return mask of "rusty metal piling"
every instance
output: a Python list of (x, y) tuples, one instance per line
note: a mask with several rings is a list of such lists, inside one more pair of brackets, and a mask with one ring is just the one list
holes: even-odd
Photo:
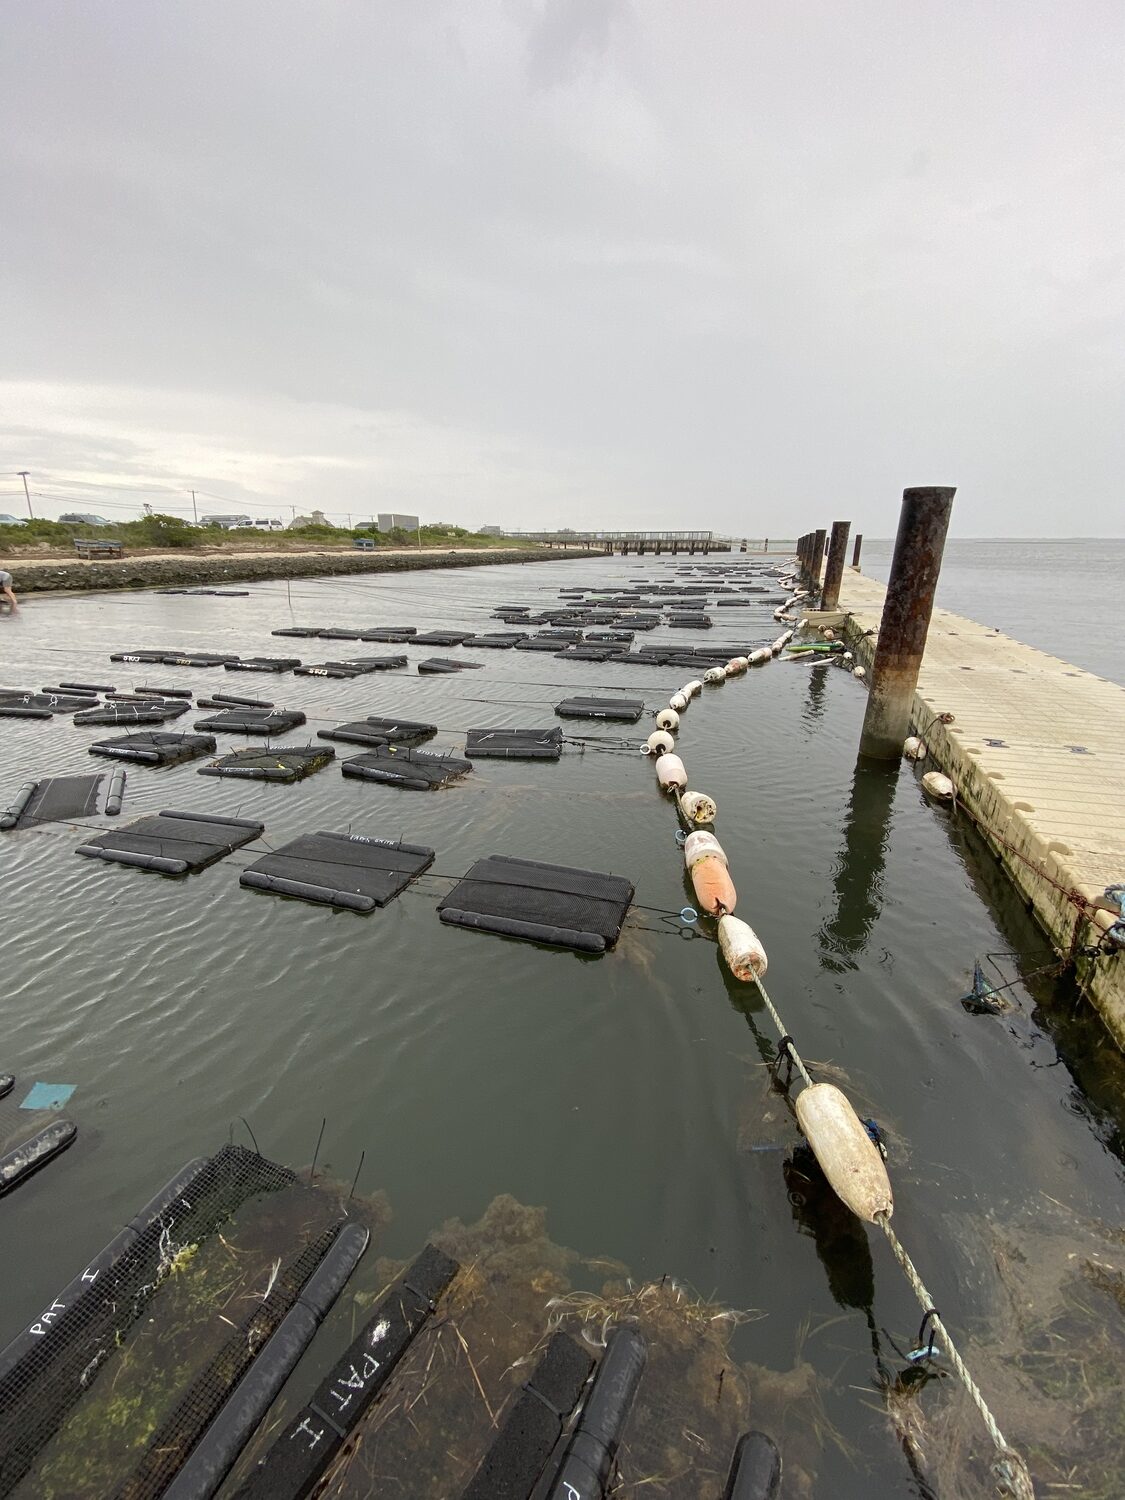
[(839, 603), (839, 598), (846, 557), (847, 544), (850, 532), (851, 521), (835, 521), (832, 526), (820, 607), (822, 611), (837, 610)]
[(929, 627), (954, 495), (955, 487), (917, 487), (904, 490), (900, 518), (872, 669), (871, 684), (859, 749), (860, 755), (880, 760), (899, 760), (910, 724), (911, 712)]

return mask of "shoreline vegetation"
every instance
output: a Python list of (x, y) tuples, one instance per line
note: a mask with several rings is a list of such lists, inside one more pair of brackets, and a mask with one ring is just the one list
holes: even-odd
[[(231, 531), (191, 525), (175, 517), (153, 515), (106, 528), (32, 519), (23, 526), (0, 526), (0, 565), (12, 573), (16, 594), (211, 585), (243, 581), (539, 561), (589, 555), (534, 546), (520, 540), (476, 534), (457, 527), (423, 527), (420, 534), (397, 530), (386, 533), (311, 525), (275, 532), (245, 528)], [(121, 542), (126, 555), (121, 559), (78, 558), (73, 547), (76, 540)], [(374, 548), (358, 549), (354, 543), (360, 538), (374, 542)]]

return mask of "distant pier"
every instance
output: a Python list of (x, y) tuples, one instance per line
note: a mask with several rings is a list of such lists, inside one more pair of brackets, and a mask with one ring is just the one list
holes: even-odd
[(506, 536), (530, 543), (537, 543), (550, 548), (577, 548), (606, 555), (650, 554), (656, 556), (667, 554), (708, 555), (714, 552), (730, 552), (735, 549), (746, 550), (746, 545), (725, 537), (718, 537), (711, 531), (596, 531), (582, 532), (565, 530), (534, 532), (506, 532)]

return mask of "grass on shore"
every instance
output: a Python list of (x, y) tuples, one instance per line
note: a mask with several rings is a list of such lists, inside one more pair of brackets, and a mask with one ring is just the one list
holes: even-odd
[(75, 539), (122, 541), (127, 549), (207, 551), (306, 551), (310, 548), (353, 550), (355, 539), (364, 538), (374, 541), (376, 550), (396, 550), (421, 544), (422, 549), (527, 548), (528, 544), (520, 539), (480, 535), (458, 527), (422, 527), (420, 535), (397, 528), (387, 533), (312, 525), (277, 532), (250, 528), (229, 531), (213, 526), (195, 526), (179, 518), (156, 514), (104, 528), (45, 520), (30, 520), (23, 526), (0, 526), (0, 555), (28, 559), (60, 555), (73, 556)]

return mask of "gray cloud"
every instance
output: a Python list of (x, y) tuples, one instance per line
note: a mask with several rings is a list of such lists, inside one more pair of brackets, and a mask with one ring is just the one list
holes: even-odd
[[(977, 8), (815, 0), (799, 8), (613, 0), (474, 0), (474, 4), (247, 3), (42, 0), (6, 11), (0, 99), (0, 187), (5, 205), (1, 470), (31, 468), (45, 509), (63, 509), (75, 485), (216, 491), (272, 511), (315, 501), (339, 514), (400, 506), (471, 522), (690, 525), (781, 535), (839, 513), (874, 535), (891, 530), (904, 483), (958, 483), (958, 534), (1120, 533), (1121, 396), (1125, 348), (1125, 136), (1118, 107), (1125, 13), (1105, 2), (1030, 11), (1014, 0)], [(17, 492), (0, 478), (0, 509)]]

